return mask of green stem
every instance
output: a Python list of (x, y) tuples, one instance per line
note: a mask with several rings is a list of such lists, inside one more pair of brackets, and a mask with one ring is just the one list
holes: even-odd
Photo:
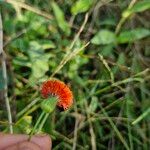
[(39, 127), (37, 132), (39, 133), (43, 127), (49, 115), (49, 113), (46, 113)]
[(134, 125), (138, 123), (139, 122), (150, 113), (150, 108), (149, 108), (135, 120), (132, 122), (132, 125)]
[(38, 119), (31, 132), (29, 136), (29, 140), (30, 140), (37, 127), (41, 121), (43, 117), (45, 114), (45, 112), (42, 112)]
[(21, 111), (17, 114), (17, 117), (19, 117), (25, 113), (27, 111), (39, 101), (42, 99), (37, 98), (34, 100), (29, 104)]
[(39, 103), (38, 105), (36, 105), (29, 110), (20, 118), (19, 119), (15, 124), (16, 126), (22, 119), (22, 118), (28, 115), (33, 112), (38, 108), (40, 107)]

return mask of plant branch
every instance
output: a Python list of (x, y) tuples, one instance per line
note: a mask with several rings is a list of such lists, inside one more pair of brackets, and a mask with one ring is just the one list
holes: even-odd
[(6, 0), (6, 2), (11, 4), (15, 6), (16, 7), (20, 7), (32, 12), (44, 17), (51, 20), (52, 18), (53, 20), (53, 16), (36, 8), (35, 8), (24, 3), (12, 0)]
[(68, 49), (68, 53), (66, 53), (66, 54), (60, 63), (54, 71), (52, 75), (51, 74), (51, 79), (56, 73), (60, 72), (58, 71), (61, 70), (62, 67), (71, 59), (76, 55), (87, 46), (89, 45), (89, 42), (87, 43), (79, 49), (77, 51), (76, 49), (72, 52), (73, 51), (69, 51), (74, 47), (74, 45), (82, 32), (88, 20), (88, 12), (85, 16), (85, 18), (82, 25), (81, 26), (78, 32), (75, 36), (71, 44), (70, 43), (70, 47)]

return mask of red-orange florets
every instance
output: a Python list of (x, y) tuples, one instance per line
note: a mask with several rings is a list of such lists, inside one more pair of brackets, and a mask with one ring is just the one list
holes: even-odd
[(66, 109), (70, 107), (73, 103), (73, 96), (72, 92), (66, 84), (58, 80), (47, 80), (49, 81), (45, 81), (42, 85), (41, 89), (41, 93), (44, 98), (48, 98), (50, 96), (54, 96), (58, 97), (58, 102), (57, 104), (58, 106), (64, 108), (62, 109)]

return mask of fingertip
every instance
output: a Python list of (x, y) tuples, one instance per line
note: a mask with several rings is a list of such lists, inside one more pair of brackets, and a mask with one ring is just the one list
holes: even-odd
[(52, 147), (52, 141), (49, 135), (45, 134), (38, 134), (40, 135), (35, 135), (32, 139), (31, 137), (31, 141), (32, 141), (37, 144), (43, 149), (46, 150), (50, 150)]
[[(0, 150), (4, 149), (7, 145), (7, 147), (14, 144), (21, 142), (28, 141), (29, 136), (28, 135), (14, 134), (6, 134), (0, 133)], [(46, 150), (51, 150), (52, 146), (52, 142), (50, 136), (45, 134), (41, 134), (39, 135), (35, 135), (31, 138), (31, 142), (32, 142), (38, 145), (38, 147), (39, 145), (41, 149)]]
[(17, 143), (13, 145), (6, 148), (5, 150), (41, 150), (40, 146), (34, 143), (26, 141), (18, 143)]
[(49, 149), (53, 148), (52, 147), (52, 141), (49, 135), (47, 135), (45, 136), (46, 140), (48, 146), (49, 144)]

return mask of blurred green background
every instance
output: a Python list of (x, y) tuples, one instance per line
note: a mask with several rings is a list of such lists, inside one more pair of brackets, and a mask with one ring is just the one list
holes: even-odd
[[(149, 10), (150, 4), (150, 0), (54, 0), (0, 0), (0, 6), (3, 28), (3, 37), (4, 41), (3, 46), (6, 58), (8, 85), (8, 95), (11, 105), (12, 114), (14, 125), (13, 125), (15, 133), (29, 133), (42, 110), (35, 107), (30, 113), (23, 116), (16, 115), (35, 99), (40, 96), (39, 89), (41, 83), (51, 77), (55, 77), (69, 85), (74, 94), (74, 104), (71, 109), (62, 112), (57, 109), (49, 118), (41, 131), (51, 134), (53, 142), (53, 150), (69, 150), (73, 149), (82, 150), (121, 150), (125, 149), (130, 150), (148, 150), (150, 147), (150, 95), (149, 87), (150, 73), (150, 58), (149, 60), (150, 52), (150, 24), (149, 20), (150, 14)], [(0, 127), (3, 131), (7, 125), (7, 112), (2, 103), (0, 113)], [(0, 67), (0, 72), (1, 78), (0, 85), (1, 95), (4, 87), (2, 75), (2, 67)]]

